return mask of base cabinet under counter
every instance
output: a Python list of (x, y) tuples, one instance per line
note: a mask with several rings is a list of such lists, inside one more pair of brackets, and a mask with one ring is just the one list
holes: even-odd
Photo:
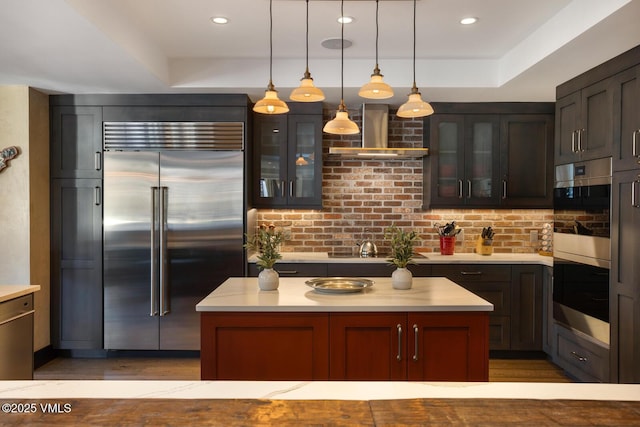
[(488, 381), (488, 312), (434, 312), (428, 313), (406, 312), (333, 313), (223, 313), (203, 312), (201, 322), (201, 375), (203, 380), (402, 380), (429, 381)]

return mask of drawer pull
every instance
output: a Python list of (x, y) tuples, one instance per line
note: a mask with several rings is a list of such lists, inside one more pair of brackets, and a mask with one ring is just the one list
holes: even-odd
[(573, 351), (572, 350), (571, 354), (574, 358), (580, 362), (587, 362), (588, 360), (588, 358), (580, 355)]
[(403, 360), (402, 359), (401, 353), (402, 347), (402, 328), (400, 324), (397, 324), (398, 338), (398, 352), (396, 358), (399, 361)]
[(298, 274), (298, 271), (296, 270), (278, 270), (276, 271), (280, 274)]
[(464, 275), (482, 275), (482, 272), (480, 271), (461, 271), (461, 274)]

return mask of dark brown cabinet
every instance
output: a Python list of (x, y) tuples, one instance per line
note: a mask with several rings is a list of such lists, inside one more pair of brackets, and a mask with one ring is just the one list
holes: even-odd
[[(274, 264), (274, 269), (279, 273), (280, 277), (327, 277), (327, 263), (279, 263)], [(255, 263), (249, 263), (249, 277), (257, 277), (260, 271)]]
[(612, 164), (614, 172), (640, 168), (640, 64), (614, 76), (615, 85), (614, 90), (614, 129), (616, 133), (614, 137)]
[(57, 97), (52, 97), (51, 116), (50, 162), (51, 188), (51, 279), (52, 301), (52, 344), (54, 348), (93, 350), (103, 348), (102, 236), (102, 106), (88, 106), (56, 105)]
[(611, 239), (612, 245), (611, 251), (610, 290), (611, 364), (611, 381), (623, 383), (640, 383), (640, 377), (640, 321), (640, 267), (637, 262), (640, 251), (640, 168), (631, 171), (614, 173), (612, 187)]
[(613, 128), (613, 79), (607, 78), (556, 100), (555, 159), (556, 165), (611, 156), (614, 135)]
[(253, 114), (253, 176), (252, 180), (253, 206), (260, 208), (322, 208), (322, 108), (321, 103), (289, 103), (290, 112), (282, 115)]
[(511, 317), (511, 350), (527, 350), (536, 351), (543, 349), (543, 272), (541, 265), (515, 265), (510, 268), (512, 272), (511, 289), (512, 310)]
[[(390, 277), (396, 267), (383, 262), (375, 263), (369, 262), (359, 263), (329, 263), (327, 273), (329, 277), (335, 276), (342, 277)], [(431, 276), (431, 266), (426, 264), (413, 264), (408, 266), (414, 277), (427, 277)]]
[(52, 184), (51, 224), (52, 230), (51, 240), (52, 344), (55, 348), (66, 349), (101, 349), (103, 340), (102, 326), (103, 310), (102, 275), (102, 200), (101, 195), (102, 181), (98, 179), (53, 179)]
[(452, 207), (497, 205), (499, 201), (499, 120), (498, 116), (440, 114), (432, 116), (429, 126), (431, 181), (430, 207)]
[(500, 145), (500, 189), (501, 207), (523, 208), (528, 207), (551, 208), (553, 201), (553, 180), (554, 116), (550, 114), (515, 114), (501, 116)]
[(429, 155), (425, 160), (424, 208), (436, 208), (486, 207), (491, 208), (548, 208), (552, 206), (554, 103), (444, 103), (433, 106), (439, 112), (424, 120), (424, 131), (428, 138)]
[(51, 178), (102, 178), (102, 107), (90, 106), (51, 106)]
[(494, 311), (489, 314), (489, 346), (491, 350), (538, 351), (542, 350), (542, 267), (538, 265), (512, 265), (456, 264), (452, 265), (432, 265), (432, 275), (446, 277), (488, 301), (494, 305)]

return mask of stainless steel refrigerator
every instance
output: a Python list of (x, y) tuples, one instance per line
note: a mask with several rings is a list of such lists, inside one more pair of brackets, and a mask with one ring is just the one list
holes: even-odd
[(137, 350), (200, 350), (199, 318), (194, 305), (230, 276), (242, 276), (244, 272), (243, 234), (244, 230), (244, 156), (241, 150), (212, 151), (187, 144), (180, 148), (149, 150), (154, 144), (137, 145), (131, 143), (109, 144), (105, 135), (104, 173), (104, 349)]

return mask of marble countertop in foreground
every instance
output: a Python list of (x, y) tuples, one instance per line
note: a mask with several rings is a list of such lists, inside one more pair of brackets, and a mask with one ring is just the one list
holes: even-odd
[(640, 384), (551, 383), (518, 383), (496, 382), (487, 383), (423, 382), (359, 382), (317, 381), (311, 382), (285, 381), (132, 381), (120, 380), (44, 381), (0, 381), (0, 399), (22, 399), (26, 401), (34, 399), (70, 399), (75, 398), (118, 399), (248, 399), (301, 400), (376, 400), (434, 398), (536, 399), (598, 400), (621, 401), (640, 401)]

